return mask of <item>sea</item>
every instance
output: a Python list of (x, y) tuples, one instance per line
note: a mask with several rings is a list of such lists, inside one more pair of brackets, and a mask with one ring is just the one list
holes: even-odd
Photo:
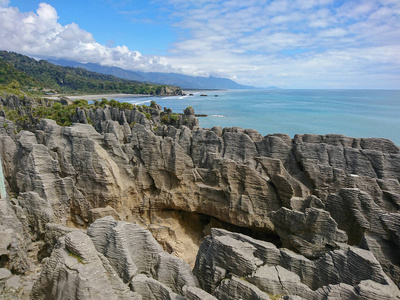
[(182, 112), (186, 107), (190, 106), (194, 108), (196, 114), (208, 115), (206, 117), (199, 117), (200, 127), (209, 128), (214, 126), (252, 128), (264, 135), (276, 133), (286, 133), (292, 137), (296, 134), (341, 134), (353, 137), (376, 137), (390, 139), (400, 147), (400, 90), (291, 90), (281, 89), (271, 90), (253, 89), (251, 90), (237, 90), (189, 91), (193, 96), (122, 98), (114, 100), (129, 102), (135, 104), (145, 104), (149, 105), (150, 101), (155, 101), (162, 107), (170, 108), (175, 112)]

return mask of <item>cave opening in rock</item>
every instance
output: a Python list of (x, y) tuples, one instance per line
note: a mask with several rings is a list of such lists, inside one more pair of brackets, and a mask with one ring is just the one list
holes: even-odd
[(253, 227), (245, 227), (232, 224), (222, 221), (214, 217), (206, 215), (199, 214), (204, 220), (205, 228), (205, 232), (204, 230), (205, 235), (209, 235), (211, 231), (211, 228), (219, 228), (227, 230), (231, 232), (240, 233), (251, 237), (255, 239), (273, 243), (278, 248), (282, 246), (281, 238), (276, 233), (269, 231), (265, 229)]
[(193, 267), (199, 247), (204, 238), (211, 233), (211, 228), (219, 228), (238, 233), (244, 234), (253, 238), (273, 243), (276, 247), (281, 247), (282, 243), (279, 236), (275, 233), (259, 228), (250, 228), (234, 225), (220, 220), (214, 217), (204, 214), (193, 212), (188, 212), (180, 210), (166, 209), (152, 212), (152, 216), (143, 224), (147, 229), (151, 231), (155, 239), (160, 243), (164, 250), (177, 256), (183, 259)]
[(192, 212), (188, 212), (180, 210), (163, 210), (161, 214), (178, 214), (183, 222), (182, 221), (182, 225), (187, 225), (186, 227), (199, 230), (202, 232), (204, 238), (211, 233), (211, 228), (219, 228), (227, 230), (232, 232), (239, 233), (246, 235), (259, 240), (270, 242), (279, 248), (282, 244), (280, 237), (276, 233), (269, 231), (265, 229), (253, 227), (246, 227), (240, 226), (225, 222), (219, 219), (212, 216), (200, 213)]
[(10, 262), (9, 256), (4, 254), (5, 255), (0, 255), (0, 268), (8, 268), (9, 266), (9, 260)]

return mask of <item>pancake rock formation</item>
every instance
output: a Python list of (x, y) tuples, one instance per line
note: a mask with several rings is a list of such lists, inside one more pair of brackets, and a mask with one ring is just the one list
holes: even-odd
[[(231, 128), (200, 128), (192, 108), (188, 108), (180, 115), (153, 103), (149, 108), (135, 107), (131, 110), (116, 107), (76, 108), (72, 126), (62, 127), (53, 120), (36, 118), (32, 111), (42, 106), (51, 108), (54, 102), (8, 96), (0, 98), (0, 152), (7, 195), (0, 200), (0, 296), (9, 299), (278, 299), (400, 299), (400, 148), (388, 140), (376, 138), (353, 138), (340, 135), (318, 135), (300, 134), (292, 138), (284, 134), (262, 135), (253, 129)], [(7, 118), (11, 110), (15, 110), (27, 120), (23, 128)]]

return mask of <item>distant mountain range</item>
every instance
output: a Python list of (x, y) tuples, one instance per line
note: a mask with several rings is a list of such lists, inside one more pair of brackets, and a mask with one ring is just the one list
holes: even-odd
[(83, 68), (87, 70), (99, 73), (107, 74), (130, 80), (146, 82), (158, 84), (162, 84), (178, 86), (184, 89), (254, 89), (254, 87), (239, 84), (229, 79), (210, 76), (210, 77), (198, 77), (174, 73), (143, 72), (137, 71), (131, 71), (116, 67), (100, 66), (102, 65), (91, 63), (82, 63), (74, 61), (62, 60), (46, 59), (51, 63), (62, 66), (77, 67)]
[(0, 51), (0, 84), (2, 88), (9, 88), (22, 90), (25, 92), (36, 93), (40, 95), (47, 92), (52, 93), (56, 92), (63, 93), (97, 93), (119, 93), (140, 94), (163, 95), (181, 95), (182, 91), (180, 87), (165, 85), (158, 85), (151, 83), (135, 80), (120, 78), (112, 75), (91, 71), (84, 68), (78, 68), (67, 66), (56, 65), (44, 60), (39, 61), (33, 58), (17, 53), (4, 51)]

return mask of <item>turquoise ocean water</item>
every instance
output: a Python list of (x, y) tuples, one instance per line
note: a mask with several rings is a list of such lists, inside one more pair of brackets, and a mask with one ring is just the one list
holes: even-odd
[[(229, 127), (235, 126), (255, 129), (264, 135), (275, 133), (286, 133), (293, 137), (297, 133), (327, 134), (336, 133), (354, 137), (381, 137), (390, 139), (400, 146), (400, 90), (229, 90), (225, 91), (211, 91), (193, 92), (194, 96), (131, 98), (121, 98), (116, 100), (134, 103), (148, 104), (152, 99), (163, 107), (171, 108), (175, 112), (181, 112), (185, 107), (192, 106), (197, 114), (207, 114), (209, 117), (199, 118), (201, 127), (209, 128), (214, 126)], [(207, 97), (200, 96), (203, 92)]]

